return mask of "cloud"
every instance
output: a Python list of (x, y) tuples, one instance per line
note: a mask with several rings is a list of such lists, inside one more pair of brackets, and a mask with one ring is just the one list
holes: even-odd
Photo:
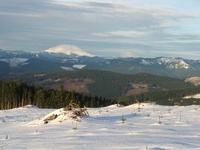
[(146, 31), (112, 31), (114, 32), (99, 33), (93, 33), (91, 34), (95, 36), (106, 37), (135, 37), (144, 36), (148, 34), (148, 31), (144, 32)]
[(132, 51), (123, 51), (121, 55), (123, 57), (134, 57), (134, 55)]

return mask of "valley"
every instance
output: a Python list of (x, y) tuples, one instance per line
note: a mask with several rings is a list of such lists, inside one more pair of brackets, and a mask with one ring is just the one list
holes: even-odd
[(126, 58), (121, 57), (115, 58), (105, 58), (92, 55), (83, 51), (75, 46), (65, 45), (59, 45), (37, 53), (31, 53), (20, 51), (8, 51), (0, 50), (0, 67), (2, 68), (0, 74), (0, 79), (4, 81), (12, 80), (25, 82), (30, 85), (57, 90), (62, 86), (66, 91), (79, 93), (112, 100), (113, 102), (119, 102), (127, 105), (134, 102), (138, 98), (141, 102), (148, 101), (158, 102), (159, 104), (172, 105), (176, 104), (183, 105), (193, 104), (194, 100), (188, 101), (182, 100), (184, 96), (196, 94), (200, 93), (199, 85), (200, 65), (200, 61), (196, 60), (190, 60), (177, 57), (177, 58), (158, 57), (156, 58), (136, 58), (132, 57)]

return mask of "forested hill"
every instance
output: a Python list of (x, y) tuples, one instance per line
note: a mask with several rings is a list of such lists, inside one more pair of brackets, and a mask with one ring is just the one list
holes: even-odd
[(85, 106), (88, 107), (100, 107), (104, 106), (111, 105), (111, 100), (100, 97), (99, 97), (92, 95), (86, 95), (75, 92), (74, 91), (70, 92), (65, 90), (63, 86), (59, 86), (57, 90), (46, 88), (40, 87), (36, 87), (32, 85), (28, 85), (27, 83), (20, 81), (15, 81), (11, 80), (7, 81), (1, 81), (0, 79), (0, 92), (1, 90), (0, 99), (0, 110), (10, 109), (20, 107), (22, 107), (26, 105), (33, 105), (37, 106), (41, 108), (60, 108), (65, 107), (72, 101), (77, 104), (81, 107)]
[(116, 98), (121, 96), (138, 94), (150, 91), (165, 90), (182, 89), (190, 87), (193, 87), (193, 85), (184, 82), (184, 80), (169, 77), (153, 75), (144, 73), (142, 73), (131, 75), (117, 73), (105, 71), (87, 70), (79, 70), (77, 71), (68, 71), (53, 73), (29, 74), (15, 76), (11, 76), (8, 78), (20, 79), (30, 84), (33, 84), (37, 86), (42, 86), (46, 87), (55, 88), (60, 85), (64, 85), (65, 89), (66, 87), (68, 91), (73, 91), (86, 93), (107, 98)]

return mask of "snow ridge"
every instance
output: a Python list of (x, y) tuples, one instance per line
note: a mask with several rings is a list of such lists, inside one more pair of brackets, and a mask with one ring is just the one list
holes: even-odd
[(168, 69), (178, 69), (179, 68), (186, 69), (190, 68), (190, 65), (186, 63), (183, 59), (177, 58), (161, 58), (159, 59), (158, 60), (159, 65), (160, 64), (164, 63), (164, 64), (168, 65), (167, 68)]
[(173, 58), (159, 57), (161, 58), (145, 59), (141, 59), (140, 64), (147, 65), (156, 65), (154, 64), (162, 65), (166, 66), (166, 69), (188, 69), (192, 67), (181, 58)]

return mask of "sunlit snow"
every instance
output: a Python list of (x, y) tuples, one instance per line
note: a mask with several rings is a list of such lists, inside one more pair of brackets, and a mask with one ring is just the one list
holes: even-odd
[(62, 69), (65, 70), (72, 71), (74, 69), (70, 67), (61, 66)]
[(82, 50), (76, 46), (72, 45), (63, 44), (61, 45), (57, 45), (59, 46), (49, 48), (49, 49), (43, 51), (50, 53), (63, 53), (67, 55), (70, 55), (75, 54), (79, 56), (84, 56), (93, 57), (94, 55), (88, 53)]
[[(52, 150), (56, 149), (63, 150), (73, 149), (86, 150), (92, 149), (97, 150), (140, 150), (144, 149), (155, 150), (196, 150), (200, 149), (200, 130), (199, 126), (200, 122), (200, 106), (162, 106), (146, 103), (142, 103), (140, 107), (136, 104), (124, 107), (118, 107), (116, 104), (108, 107), (96, 108), (88, 108), (88, 111), (91, 117), (83, 117), (79, 123), (70, 118), (67, 113), (64, 117), (63, 109), (38, 109), (40, 108), (30, 106), (26, 107), (0, 111), (0, 148), (4, 150), (23, 149), (33, 150), (37, 149), (48, 150)], [(47, 124), (44, 124), (43, 119), (52, 113), (56, 113), (58, 117)]]
[(87, 65), (76, 64), (72, 66), (74, 67), (72, 68), (81, 69), (83, 68)]
[(183, 98), (187, 99), (191, 98), (200, 99), (200, 94), (195, 94), (197, 95), (186, 96)]
[(159, 64), (165, 63), (163, 64), (168, 64), (167, 68), (170, 69), (179, 69), (177, 68), (189, 69), (190, 67), (190, 65), (186, 63), (183, 59), (175, 58), (160, 58), (158, 61)]

